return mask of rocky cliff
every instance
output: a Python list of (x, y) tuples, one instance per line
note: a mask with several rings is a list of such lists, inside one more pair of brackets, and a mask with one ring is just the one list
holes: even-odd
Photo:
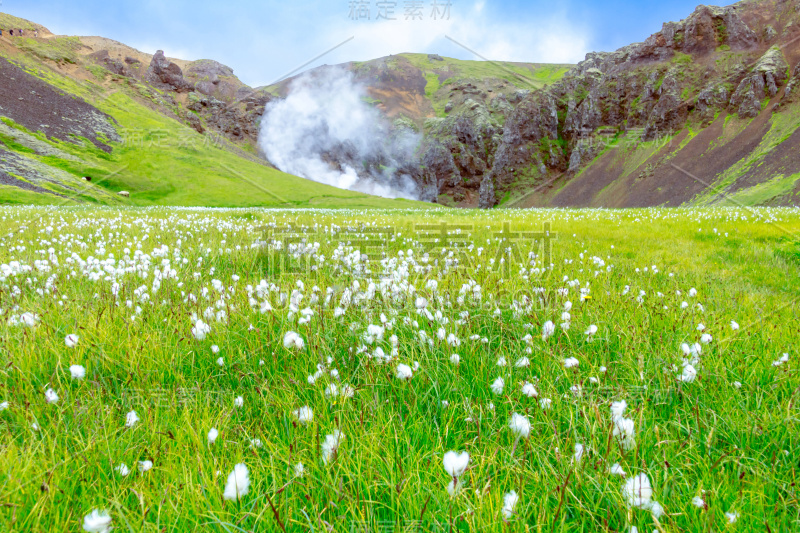
[[(556, 197), (540, 192), (545, 201), (537, 203), (534, 192), (528, 191), (529, 203), (574, 205), (605, 204), (611, 198), (576, 193), (590, 184), (570, 188), (569, 183), (579, 177), (599, 179), (605, 186), (633, 174), (653, 177), (646, 186), (635, 181), (618, 188), (615, 205), (652, 205), (654, 201), (675, 206), (692, 199), (691, 186), (670, 198), (652, 192), (676, 180), (685, 181), (675, 167), (696, 165), (698, 158), (719, 151), (705, 161), (703, 176), (711, 183), (749, 155), (748, 147), (767, 138), (772, 122), (797, 124), (797, 109), (780, 106), (795, 99), (800, 57), (800, 1), (780, 0), (773, 2), (744, 1), (729, 7), (699, 6), (685, 21), (665, 23), (661, 31), (643, 41), (610, 53), (591, 53), (554, 85), (527, 95), (507, 118), (490, 170), (481, 181), (481, 207), (493, 207), (505, 195), (518, 195), (525, 192), (516, 189), (520, 176), (533, 175), (537, 182), (554, 183), (566, 193)], [(609, 165), (617, 151), (635, 155), (640, 143), (649, 152), (647, 166)], [(717, 135), (731, 119), (746, 135), (709, 147), (710, 127)], [(790, 175), (800, 173), (800, 159), (792, 158), (781, 174)], [(686, 150), (694, 137), (704, 133), (705, 146)], [(759, 128), (745, 121), (759, 121), (764, 123)], [(792, 150), (790, 144), (778, 150)], [(791, 79), (789, 65), (795, 66)], [(765, 181), (775, 176), (763, 175)]]
[[(790, 133), (800, 126), (800, 112), (795, 104), (800, 68), (800, 3), (796, 0), (748, 0), (726, 7), (700, 6), (684, 20), (664, 23), (661, 31), (642, 41), (611, 52), (592, 52), (579, 64), (542, 78), (542, 65), (523, 71), (508, 67), (478, 74), (446, 58), (406, 54), (350, 66), (389, 118), (403, 117), (415, 121), (425, 136), (418, 151), (419, 167), (414, 174), (425, 200), (466, 207), (574, 205), (636, 206), (685, 204), (704, 201), (710, 184), (724, 185), (722, 191), (737, 193), (739, 183), (766, 184), (780, 177), (784, 182), (765, 200), (774, 203), (794, 203), (794, 175), (800, 176), (800, 160), (790, 155), (797, 147)], [(751, 157), (771, 151), (784, 163), (764, 166)]]

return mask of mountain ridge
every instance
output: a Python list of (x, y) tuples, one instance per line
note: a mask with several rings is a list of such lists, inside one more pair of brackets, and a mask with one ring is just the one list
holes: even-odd
[[(610, 52), (590, 52), (578, 65), (467, 61), (426, 54), (402, 54), (310, 70), (302, 76), (312, 76), (326, 68), (344, 69), (366, 90), (366, 102), (380, 111), (393, 129), (414, 129), (422, 138), (411, 174), (424, 201), (463, 207), (512, 207), (575, 206), (628, 207), (738, 202), (791, 206), (800, 192), (800, 161), (796, 155), (800, 114), (800, 0), (745, 0), (728, 7), (699, 6), (682, 21), (664, 23), (661, 30), (641, 41)], [(257, 144), (261, 116), (272, 101), (286, 97), (297, 75), (267, 87), (251, 88), (237, 79), (232, 69), (213, 60), (190, 61), (145, 54), (116, 41), (99, 37), (58, 37), (38, 25), (45, 38), (35, 43), (21, 43), (17, 51), (29, 59), (55, 67), (59, 72), (97, 78), (105, 91), (128, 90), (152, 109), (208, 138), (216, 136), (230, 150), (266, 166)], [(353, 164), (345, 150), (325, 153), (330, 165)]]

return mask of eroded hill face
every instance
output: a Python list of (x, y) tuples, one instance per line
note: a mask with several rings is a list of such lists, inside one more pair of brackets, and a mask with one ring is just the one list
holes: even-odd
[(520, 206), (646, 206), (728, 202), (793, 204), (800, 189), (800, 158), (796, 157), (800, 111), (800, 3), (796, 0), (746, 1), (727, 7), (700, 6), (683, 21), (665, 23), (661, 31), (640, 42), (610, 53), (591, 53), (576, 67), (524, 64), (496, 64), (452, 60), (435, 56), (407, 54), (347, 66), (365, 86), (373, 104), (392, 120), (411, 121), (423, 135), (416, 178), (424, 200), (467, 207)]
[[(291, 207), (406, 207), (417, 203), (393, 201), (335, 188), (279, 172), (257, 154), (258, 125), (266, 103), (275, 98), (262, 91), (254, 91), (239, 81), (230, 68), (210, 60), (188, 62), (164, 57), (163, 52), (150, 56), (107, 38), (55, 36), (42, 26), (0, 13), (0, 27), (6, 30), (0, 41), (0, 204), (27, 204), (176, 205), (228, 207), (270, 206)], [(7, 29), (16, 29), (13, 38)]]
[[(380, 111), (390, 123), (393, 133), (411, 129), (422, 135), (413, 169), (406, 165), (405, 169), (416, 180), (421, 200), (465, 207), (478, 207), (480, 185), (492, 167), (495, 155), (501, 144), (504, 124), (515, 108), (531, 92), (541, 90), (557, 82), (570, 69), (571, 65), (470, 61), (445, 58), (432, 54), (401, 54), (364, 62), (344, 64), (338, 67), (352, 73), (354, 82), (363, 87), (366, 101)], [(296, 77), (267, 89), (273, 94), (283, 98), (289, 93)], [(348, 162), (347, 153), (329, 154), (335, 165)], [(331, 67), (321, 67), (303, 75), (312, 79)]]
[(783, 0), (775, 2), (744, 2), (725, 8), (700, 6), (684, 21), (665, 24), (662, 30), (645, 41), (610, 53), (593, 53), (548, 90), (528, 95), (505, 125), (504, 136), (491, 172), (485, 175), (483, 205), (490, 206), (502, 202), (517, 206), (605, 206), (614, 207), (694, 204), (710, 202), (793, 204), (799, 191), (800, 161), (798, 150), (800, 56), (800, 2)]

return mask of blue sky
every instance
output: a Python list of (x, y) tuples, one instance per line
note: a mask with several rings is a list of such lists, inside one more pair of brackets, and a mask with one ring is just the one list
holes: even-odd
[[(269, 84), (350, 37), (355, 38), (309, 66), (364, 60), (402, 52), (436, 53), (462, 59), (478, 59), (472, 53), (445, 39), (445, 34), (490, 60), (577, 63), (590, 51), (609, 51), (640, 40), (661, 29), (661, 22), (684, 18), (694, 10), (698, 0), (674, 0), (666, 2), (644, 2), (640, 0), (613, 0), (602, 2), (583, 0), (452, 0), (448, 18), (440, 18), (447, 0), (435, 0), (440, 5), (438, 21), (432, 18), (434, 0), (331, 0), (308, 1), (242, 0), (227, 2), (204, 0), (0, 0), (0, 10), (43, 24), (56, 34), (105, 36), (150, 53), (162, 48), (168, 56), (189, 59), (211, 58), (230, 66), (244, 82), (254, 86)], [(370, 20), (352, 20), (351, 6), (356, 1), (367, 6)], [(407, 4), (420, 3), (422, 20), (405, 20)], [(396, 20), (377, 19), (381, 1), (387, 7), (382, 14)]]

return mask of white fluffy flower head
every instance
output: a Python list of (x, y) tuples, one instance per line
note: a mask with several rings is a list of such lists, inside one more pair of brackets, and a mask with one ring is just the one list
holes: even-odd
[(224, 499), (231, 501), (239, 500), (249, 492), (250, 481), (248, 468), (245, 464), (241, 463), (235, 465), (233, 471), (229, 474), (223, 495)]

